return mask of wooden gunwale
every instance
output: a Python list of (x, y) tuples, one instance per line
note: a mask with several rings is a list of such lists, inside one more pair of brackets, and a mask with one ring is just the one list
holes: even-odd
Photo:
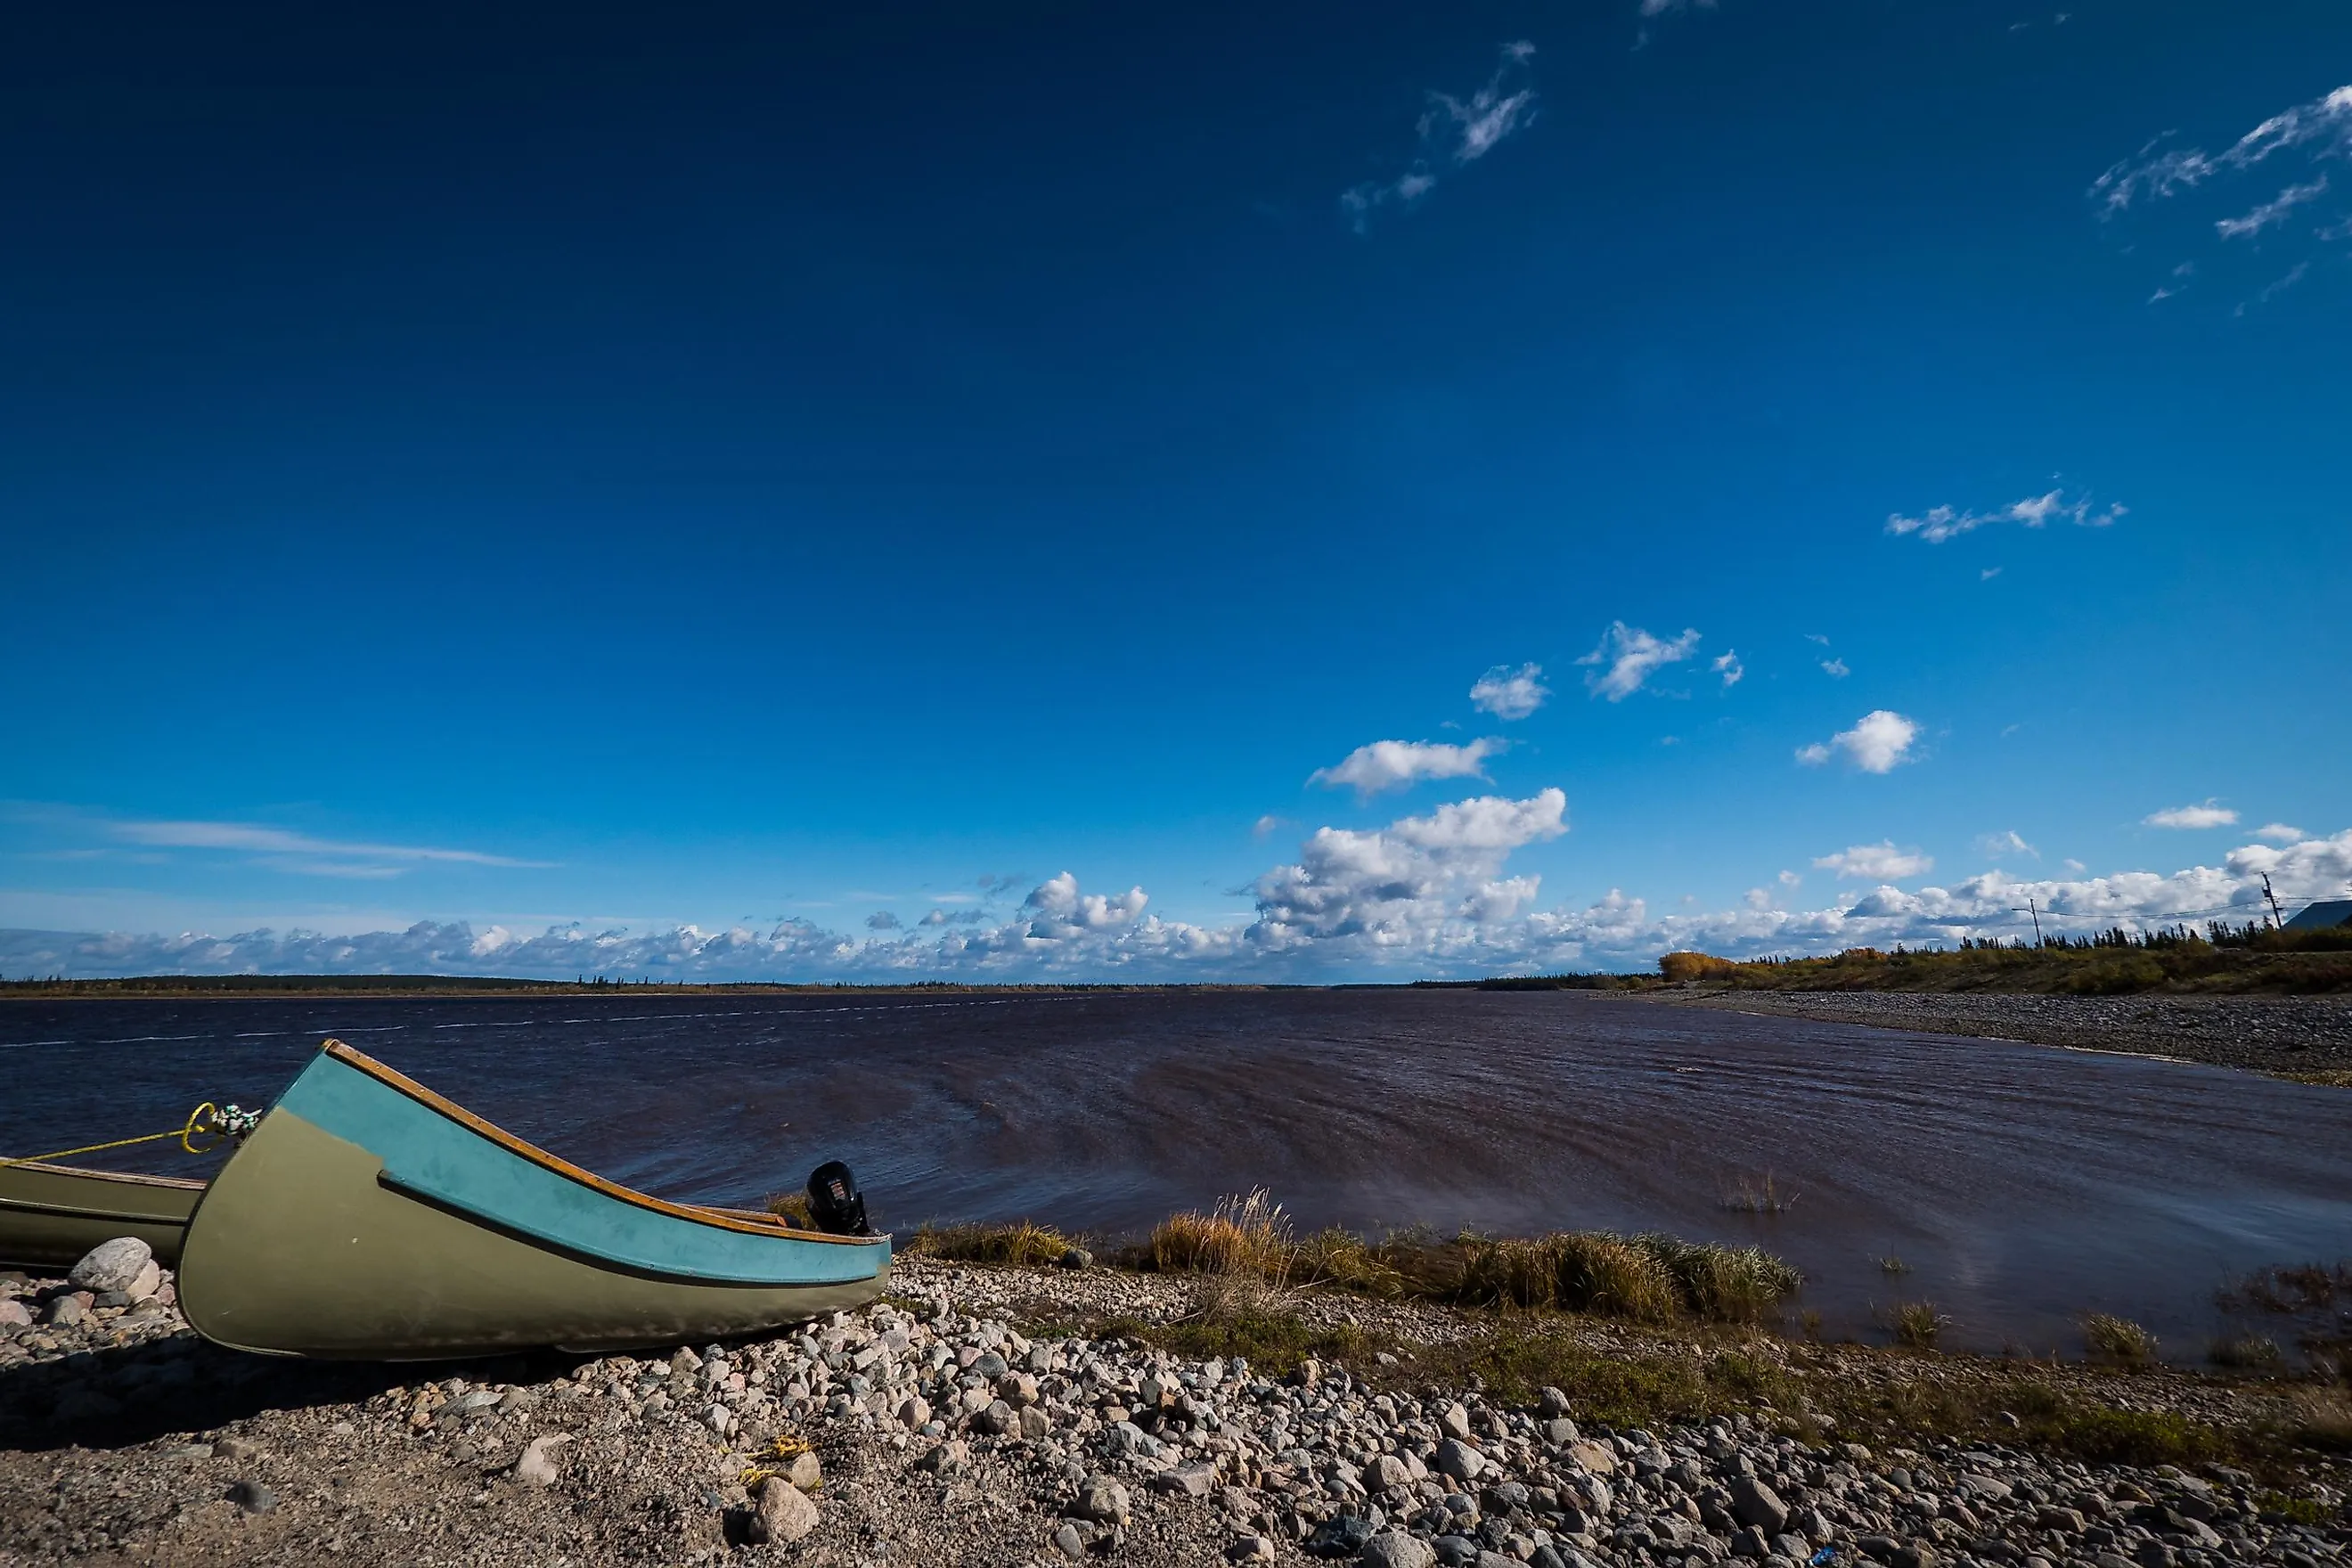
[(814, 1243), (864, 1247), (886, 1245), (887, 1237), (852, 1237), (790, 1227), (781, 1220), (754, 1220), (750, 1211), (724, 1210), (670, 1203), (614, 1184), (520, 1139), (345, 1043), (332, 1037), (322, 1044), (324, 1052), (520, 1158), (616, 1201), (662, 1215), (716, 1228)]
[(0, 1165), (0, 1169), (37, 1172), (54, 1175), (105, 1181), (143, 1187), (162, 1187), (186, 1190), (201, 1190), (208, 1184), (203, 1179), (179, 1178), (134, 1173), (113, 1172), (60, 1165), (34, 1161), (15, 1161)]

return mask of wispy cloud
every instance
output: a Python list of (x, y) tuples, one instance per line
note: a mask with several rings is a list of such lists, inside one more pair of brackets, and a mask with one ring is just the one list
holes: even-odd
[[(2258, 239), (2271, 251), (2327, 245), (2352, 236), (2352, 226), (2330, 223), (2315, 204), (2331, 189), (2326, 165), (2352, 154), (2352, 85), (2274, 114), (2219, 153), (2174, 144), (2175, 132), (2168, 132), (2106, 170), (2085, 193), (2102, 222), (2114, 222), (2210, 185), (2213, 205), (2228, 199), (2232, 209), (2208, 217), (2211, 235), (2225, 246), (2237, 239)], [(2179, 294), (2194, 267), (2183, 263), (2148, 298), (2153, 304)], [(2274, 160), (2290, 168), (2284, 184), (2273, 187), (2256, 170)], [(2298, 272), (2271, 286), (2272, 294), (2302, 274)], [(2183, 203), (2183, 216), (2195, 203)]]
[(1538, 710), (1551, 692), (1541, 681), (1541, 666), (1528, 662), (1514, 669), (1504, 665), (1490, 668), (1469, 690), (1472, 706), (1506, 721), (1522, 720)]
[(1727, 689), (1738, 684), (1744, 677), (1744, 666), (1737, 657), (1736, 650), (1727, 650), (1712, 661), (1711, 667), (1721, 678), (1723, 687)]
[(2286, 844), (2300, 842), (2308, 837), (2301, 828), (2274, 821), (2254, 830), (2254, 837), (2273, 843)]
[(2143, 819), (2144, 826), (2168, 829), (2188, 830), (2203, 829), (2235, 825), (2240, 816), (2235, 810), (2219, 806), (2212, 798), (2202, 803), (2164, 809), (2152, 813)]
[(1316, 770), (1307, 782), (1328, 788), (1350, 787), (1362, 798), (1426, 780), (1484, 776), (1484, 760), (1507, 749), (1508, 742), (1497, 738), (1479, 738), (1465, 745), (1382, 740), (1358, 748), (1336, 766)]
[(1527, 68), (1537, 51), (1532, 42), (1521, 39), (1501, 45), (1501, 61), (1486, 83), (1465, 97), (1433, 90), (1427, 94), (1428, 106), (1416, 123), (1422, 149), (1402, 173), (1391, 180), (1360, 182), (1341, 194), (1339, 205), (1358, 234), (1367, 233), (1374, 211), (1391, 204), (1410, 209), (1439, 184), (1438, 168), (1458, 169), (1480, 159), (1535, 120), (1538, 94), (1529, 86), (1506, 90)]
[(1798, 749), (1796, 759), (1806, 765), (1822, 765), (1842, 753), (1856, 770), (1883, 775), (1910, 759), (1920, 729), (1916, 721), (1890, 710), (1877, 710), (1864, 716), (1848, 731), (1838, 732), (1827, 742), (1815, 742)]
[(2265, 229), (2284, 221), (2293, 209), (2315, 198), (2328, 189), (2327, 176), (2323, 173), (2317, 179), (2305, 184), (2289, 185), (2270, 201), (2260, 204), (2241, 216), (2217, 220), (2215, 226), (2218, 235), (2226, 239), (2259, 234)]
[(2041, 529), (2055, 519), (2091, 528), (2107, 527), (2127, 513), (2127, 508), (2114, 504), (2096, 511), (2088, 495), (2068, 501), (2063, 490), (2053, 490), (2039, 496), (2029, 497), (1987, 512), (1963, 511), (1944, 504), (1916, 516), (1889, 514), (1884, 531), (1899, 536), (1916, 535), (1930, 543), (1941, 543), (1989, 524), (2016, 522), (2031, 529)]
[(1858, 846), (1813, 859), (1814, 868), (1831, 871), (1841, 879), (1863, 879), (1895, 881), (1924, 875), (1933, 870), (1934, 858), (1915, 850), (1899, 850), (1891, 840), (1874, 845)]
[(1997, 833), (1990, 833), (1979, 837), (1976, 843), (1979, 852), (1989, 858), (1998, 858), (2009, 855), (2021, 855), (2036, 859), (2040, 858), (2040, 851), (2013, 829)]
[(254, 824), (190, 820), (108, 821), (104, 830), (121, 840), (149, 847), (250, 852), (260, 858), (254, 863), (298, 874), (352, 878), (392, 878), (418, 863), (464, 864), (509, 868), (546, 868), (553, 864), (461, 848), (325, 839), (286, 829)]
[(1646, 631), (1616, 620), (1607, 630), (1594, 651), (1575, 661), (1580, 666), (1597, 667), (1586, 678), (1587, 688), (1614, 703), (1641, 689), (1654, 672), (1664, 666), (1691, 658), (1700, 642), (1700, 632), (1690, 628), (1670, 640), (1658, 638)]
[(1840, 658), (1834, 657), (1829, 659), (1820, 661), (1820, 668), (1828, 675), (1833, 679), (1843, 679), (1851, 673), (1849, 666)]
[(2165, 148), (2174, 133), (2168, 132), (2147, 143), (2136, 156), (2118, 162), (2095, 180), (2087, 193), (2105, 217), (2116, 216), (2139, 201), (2164, 198), (2198, 186), (2223, 173), (2247, 170), (2283, 152), (2315, 147), (2321, 155), (2352, 147), (2352, 84), (2270, 117), (2218, 155), (2197, 148)]

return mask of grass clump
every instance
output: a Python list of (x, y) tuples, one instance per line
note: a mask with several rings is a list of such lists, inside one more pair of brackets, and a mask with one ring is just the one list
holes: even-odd
[(1524, 1239), (1469, 1238), (1453, 1297), (1465, 1303), (1584, 1312), (1652, 1324), (1667, 1323), (1686, 1314), (1706, 1321), (1759, 1322), (1802, 1283), (1796, 1268), (1760, 1248), (1687, 1242), (1654, 1233), (1627, 1237), (1599, 1232), (1564, 1232)]
[(1602, 1233), (1570, 1232), (1529, 1238), (1469, 1240), (1454, 1297), (1466, 1303), (1588, 1312), (1651, 1323), (1664, 1323), (1675, 1317), (1679, 1304), (1674, 1280), (1660, 1258), (1637, 1241)]
[(1684, 1308), (1700, 1319), (1721, 1322), (1752, 1323), (1763, 1321), (1783, 1299), (1794, 1293), (1803, 1282), (1801, 1273), (1784, 1260), (1757, 1247), (1736, 1247), (1712, 1243), (1691, 1243), (1655, 1234), (1637, 1237), (1635, 1242), (1658, 1258), (1674, 1281)]
[(2129, 1365), (2144, 1365), (2157, 1359), (2158, 1339), (2140, 1324), (2107, 1314), (2092, 1312), (2082, 1321), (2086, 1345), (2095, 1357)]
[(2235, 1337), (2216, 1339), (2209, 1344), (2208, 1360), (2216, 1366), (2240, 1371), (2273, 1372), (2282, 1368), (2284, 1362), (2284, 1353), (2276, 1342), (2267, 1336), (2249, 1334)]
[(2332, 1265), (2314, 1264), (2273, 1267), (2257, 1270), (2218, 1293), (2217, 1303), (2228, 1312), (2257, 1311), (2286, 1315), (2298, 1315), (2332, 1308), (2341, 1300), (2352, 1302), (2352, 1259)]
[(1321, 1286), (1389, 1300), (1407, 1293), (1407, 1277), (1390, 1258), (1394, 1244), (1375, 1244), (1342, 1227), (1331, 1226), (1310, 1237), (1296, 1247), (1287, 1265), (1288, 1278), (1301, 1286)]
[(1794, 1206), (1800, 1194), (1794, 1190), (1784, 1192), (1778, 1188), (1773, 1174), (1768, 1171), (1759, 1178), (1743, 1175), (1721, 1196), (1721, 1206), (1728, 1211), (1759, 1215), (1777, 1215)]
[(901, 1247), (908, 1255), (944, 1260), (1014, 1266), (1043, 1267), (1057, 1264), (1076, 1243), (1057, 1229), (1024, 1219), (1006, 1224), (967, 1224), (944, 1226), (925, 1226)]
[(1160, 1271), (1238, 1275), (1248, 1274), (1278, 1282), (1287, 1277), (1292, 1248), (1288, 1216), (1263, 1187), (1243, 1195), (1223, 1198), (1210, 1213), (1186, 1212), (1171, 1215), (1153, 1229), (1147, 1245), (1152, 1266)]
[(1942, 1330), (1949, 1324), (1949, 1318), (1937, 1312), (1933, 1303), (1925, 1300), (1894, 1302), (1885, 1311), (1886, 1321), (1897, 1343), (1915, 1350), (1931, 1351), (1936, 1348)]
[(2352, 1453), (2352, 1395), (2341, 1387), (2315, 1387), (2297, 1390), (2289, 1401), (2282, 1436), (2293, 1446), (2336, 1454)]
[(1898, 1257), (1889, 1255), (1877, 1260), (1882, 1272), (1891, 1277), (1898, 1277), (1911, 1272), (1911, 1266)]

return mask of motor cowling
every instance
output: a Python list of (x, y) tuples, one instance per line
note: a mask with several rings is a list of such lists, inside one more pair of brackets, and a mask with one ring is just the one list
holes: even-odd
[(874, 1234), (867, 1218), (866, 1202), (847, 1164), (834, 1160), (818, 1167), (808, 1179), (807, 1187), (811, 1215), (819, 1229), (836, 1235), (866, 1236)]

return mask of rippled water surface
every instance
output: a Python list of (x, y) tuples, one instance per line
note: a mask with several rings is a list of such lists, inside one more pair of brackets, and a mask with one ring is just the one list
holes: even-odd
[[(1965, 1343), (2073, 1349), (2086, 1309), (2137, 1317), (2179, 1348), (2202, 1346), (2216, 1286), (2251, 1267), (2352, 1255), (2352, 1096), (2198, 1066), (1555, 993), (1315, 991), (1189, 994), (551, 997), (457, 1001), (342, 1000), (0, 1003), (0, 1153), (31, 1153), (173, 1124), (201, 1099), (265, 1103), (332, 1034), (578, 1163), (665, 1195), (742, 1203), (793, 1187), (823, 1158), (851, 1161), (887, 1223), (1023, 1215), (1116, 1233), (1261, 1184), (1306, 1225), (1648, 1228), (1767, 1245), (1800, 1264), (1831, 1331), (1871, 1334), (1874, 1310), (1896, 1297), (1933, 1299)], [(1769, 1218), (1733, 1212), (1726, 1195), (1768, 1174), (1794, 1206)], [(202, 1169), (152, 1144), (115, 1160), (120, 1168)]]

